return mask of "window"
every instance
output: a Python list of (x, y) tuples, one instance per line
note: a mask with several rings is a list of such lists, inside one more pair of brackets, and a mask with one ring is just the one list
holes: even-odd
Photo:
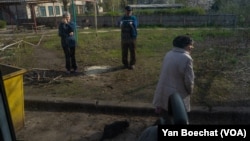
[(54, 11), (53, 6), (48, 6), (49, 16), (54, 16)]
[(77, 5), (77, 12), (75, 13), (80, 14), (84, 14), (84, 6), (83, 5), (79, 5), (78, 7)]
[(60, 7), (59, 6), (55, 6), (56, 15), (60, 15)]
[(46, 11), (46, 10), (45, 6), (39, 6), (39, 13), (41, 17), (46, 17), (47, 16)]
[[(68, 12), (71, 12), (70, 7), (72, 6), (68, 6), (66, 7)], [(64, 6), (61, 7), (63, 12), (65, 12)]]
[(66, 11), (64, 10), (64, 6), (61, 7), (62, 11)]

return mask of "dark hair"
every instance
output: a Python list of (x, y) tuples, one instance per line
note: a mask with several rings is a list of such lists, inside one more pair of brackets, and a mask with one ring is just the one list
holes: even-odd
[(125, 9), (125, 10), (130, 11), (132, 11), (132, 8), (130, 6), (126, 6)]
[(177, 36), (173, 41), (173, 46), (176, 47), (183, 48), (193, 43), (193, 41), (189, 36), (183, 35), (179, 35), (181, 36)]

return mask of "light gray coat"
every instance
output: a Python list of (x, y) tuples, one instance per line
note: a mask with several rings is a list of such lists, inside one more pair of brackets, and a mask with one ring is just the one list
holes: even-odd
[(193, 91), (194, 81), (193, 62), (192, 57), (191, 57), (189, 52), (184, 49), (175, 47), (173, 49), (166, 54), (164, 58), (162, 67), (159, 80), (156, 89), (153, 100), (153, 105), (156, 107), (160, 107), (167, 111), (168, 111), (168, 100), (170, 95), (174, 93), (179, 93), (182, 98), (187, 111), (188, 113), (190, 110), (190, 95), (191, 95)]

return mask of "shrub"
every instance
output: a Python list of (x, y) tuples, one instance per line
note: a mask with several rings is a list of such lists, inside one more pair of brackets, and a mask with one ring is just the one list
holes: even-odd
[(5, 28), (6, 26), (6, 21), (0, 20), (0, 28)]

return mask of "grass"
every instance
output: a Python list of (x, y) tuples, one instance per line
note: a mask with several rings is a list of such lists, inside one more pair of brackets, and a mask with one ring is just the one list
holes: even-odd
[[(181, 34), (188, 34), (195, 40), (195, 48), (192, 53), (194, 61), (194, 69), (196, 77), (195, 82), (195, 90), (191, 100), (194, 105), (204, 105), (210, 107), (217, 105), (243, 105), (250, 105), (249, 96), (249, 76), (247, 72), (249, 63), (249, 31), (244, 31), (232, 29), (214, 28), (139, 28), (138, 32), (137, 47), (137, 66), (135, 70), (126, 72), (122, 71), (114, 72), (112, 74), (103, 74), (111, 81), (102, 80), (103, 84), (99, 86), (87, 86), (89, 89), (80, 88), (85, 94), (86, 99), (90, 94), (93, 98), (103, 100), (118, 99), (124, 101), (138, 101), (151, 102), (154, 91), (158, 80), (163, 58), (166, 52), (171, 50), (173, 38)], [(76, 54), (78, 59), (78, 63), (85, 66), (100, 65), (104, 65), (117, 66), (121, 65), (121, 61), (120, 32), (115, 29), (99, 29), (99, 31), (109, 31), (95, 34), (95, 30), (91, 29), (86, 31), (93, 33), (85, 34), (86, 30), (78, 30), (78, 45)], [(40, 46), (52, 51), (61, 53), (60, 40), (55, 31), (44, 38)], [(27, 38), (26, 40), (35, 44), (39, 42), (40, 36), (33, 38)], [(17, 60), (20, 62), (25, 61), (25, 54), (21, 53)], [(65, 93), (66, 89), (55, 90), (55, 94)], [(77, 95), (76, 91), (73, 90), (65, 95)], [(80, 87), (79, 84), (75, 83), (73, 89)], [(112, 93), (113, 95), (108, 97), (106, 93)], [(26, 55), (32, 54), (28, 50)], [(14, 59), (6, 61), (16, 61)], [(242, 70), (239, 75), (238, 70)], [(25, 65), (23, 62), (18, 64)], [(112, 90), (108, 89), (111, 85)], [(13, 58), (17, 57), (14, 54)]]

